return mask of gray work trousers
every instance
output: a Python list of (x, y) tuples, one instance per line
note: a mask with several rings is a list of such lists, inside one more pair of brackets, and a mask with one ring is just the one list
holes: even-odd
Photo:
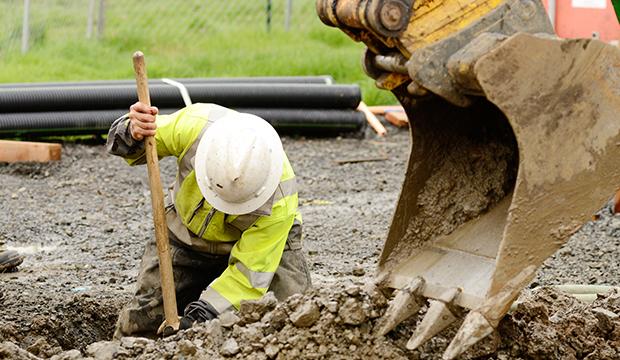
[[(115, 340), (125, 336), (134, 336), (153, 337), (164, 319), (163, 303), (160, 280), (158, 259), (156, 243), (154, 239), (147, 243), (141, 263), (137, 283), (137, 289), (133, 298), (120, 312), (114, 335)], [(170, 231), (169, 234), (170, 244), (178, 314), (183, 314), (184, 308), (191, 302), (199, 299), (200, 295), (212, 281), (221, 275), (228, 265), (229, 255), (215, 255), (194, 250), (181, 243)], [(290, 231), (282, 258), (270, 286), (269, 291), (273, 291), (278, 300), (282, 300), (295, 293), (301, 293), (311, 287), (311, 279), (303, 252), (302, 247), (301, 225), (295, 224)]]

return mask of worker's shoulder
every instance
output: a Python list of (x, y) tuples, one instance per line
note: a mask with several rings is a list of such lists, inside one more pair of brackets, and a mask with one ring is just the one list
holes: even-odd
[(221, 117), (232, 112), (236, 114), (236, 111), (216, 104), (210, 103), (196, 103), (186, 107), (182, 113), (187, 116), (200, 117), (205, 119)]

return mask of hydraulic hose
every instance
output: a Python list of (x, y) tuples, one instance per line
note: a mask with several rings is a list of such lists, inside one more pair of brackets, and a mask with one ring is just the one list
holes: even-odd
[[(360, 88), (356, 85), (289, 84), (187, 84), (186, 87), (193, 102), (214, 103), (231, 108), (276, 108), (353, 109), (357, 107), (361, 99)], [(0, 110), (5, 113), (16, 112), (73, 111), (115, 109), (124, 108), (137, 101), (135, 85), (110, 85), (95, 88), (91, 87), (26, 88), (12, 89), (0, 89)], [(167, 84), (156, 84), (150, 86), (152, 102), (162, 108), (183, 108), (184, 103), (178, 88)]]
[[(117, 110), (50, 112), (14, 113), (0, 114), (0, 137), (65, 135), (74, 134), (106, 134), (112, 122), (127, 113), (127, 109)], [(311, 109), (247, 109), (237, 108), (238, 111), (251, 113), (261, 117), (270, 122), (280, 134), (319, 135), (330, 135), (338, 133), (360, 131), (366, 124), (364, 114), (353, 110)], [(172, 114), (176, 109), (161, 109), (160, 114)]]
[[(330, 85), (334, 83), (334, 79), (327, 74), (322, 76), (291, 76), (269, 77), (240, 77), (218, 78), (177, 78), (171, 79), (184, 84), (255, 84), (259, 83), (264, 84), (321, 84)], [(94, 87), (117, 85), (131, 85), (135, 84), (135, 80), (102, 80), (71, 82), (24, 83), (0, 83), (0, 89), (21, 88), (38, 88), (87, 86)], [(153, 85), (158, 84), (165, 84), (161, 79), (149, 79), (149, 84)]]

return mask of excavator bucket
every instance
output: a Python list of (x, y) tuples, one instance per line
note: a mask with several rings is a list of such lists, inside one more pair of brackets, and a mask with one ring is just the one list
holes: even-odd
[(544, 8), (538, 0), (317, 0), (317, 13), (325, 24), (338, 27), (353, 39), (367, 44), (363, 68), (379, 87), (393, 92), (406, 110), (410, 121), (411, 141), (410, 156), (403, 187), (378, 266), (377, 285), (397, 292), (376, 332), (380, 337), (418, 310), (426, 298), (430, 301), (429, 310), (407, 346), (414, 349), (471, 310), (443, 357), (450, 360), (493, 331), (519, 293), (534, 278), (537, 268), (550, 256), (613, 195), (620, 182), (620, 49), (593, 39), (566, 40), (555, 37)]

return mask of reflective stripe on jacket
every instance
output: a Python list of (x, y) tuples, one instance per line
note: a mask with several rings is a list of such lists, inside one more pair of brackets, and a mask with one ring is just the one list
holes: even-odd
[[(229, 215), (216, 210), (204, 199), (197, 185), (194, 169), (194, 159), (200, 138), (208, 126), (233, 110), (212, 104), (194, 104), (169, 115), (159, 115), (156, 120), (157, 126), (156, 140), (158, 157), (177, 156), (178, 170), (172, 193), (176, 214), (195, 239), (203, 239), (209, 242), (224, 242), (233, 244), (229, 260), (229, 267), (201, 294), (201, 299), (206, 300), (221, 313), (232, 308), (238, 308), (241, 300), (259, 299), (266, 293), (280, 261), (288, 235), (294, 221), (301, 222), (301, 216), (298, 210), (298, 199), (294, 172), (285, 154), (281, 181), (272, 198), (264, 205), (252, 213), (238, 216)], [(144, 143), (135, 141), (128, 135), (128, 120), (120, 118), (115, 122), (110, 130), (108, 141), (108, 152), (124, 157), (130, 165), (145, 163)]]

